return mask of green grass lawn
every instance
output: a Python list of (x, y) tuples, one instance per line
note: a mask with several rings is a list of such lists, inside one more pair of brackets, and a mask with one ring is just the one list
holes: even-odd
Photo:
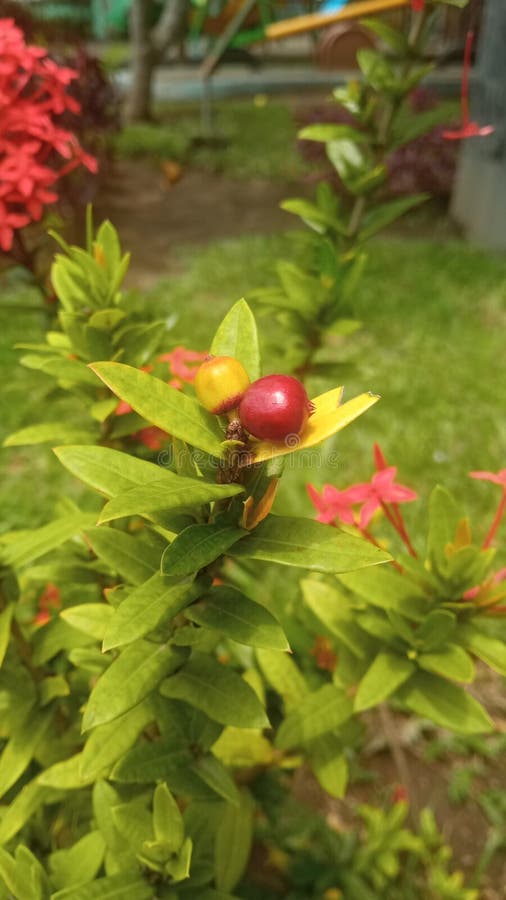
[[(498, 470), (506, 465), (506, 380), (503, 373), (504, 329), (506, 322), (506, 261), (458, 242), (444, 244), (415, 240), (385, 239), (371, 244), (369, 264), (353, 312), (364, 322), (364, 328), (335, 349), (348, 360), (343, 376), (347, 398), (368, 389), (380, 393), (383, 399), (362, 418), (341, 433), (323, 449), (318, 470), (288, 466), (277, 508), (294, 513), (312, 513), (303, 485), (310, 479), (317, 487), (329, 480), (341, 488), (353, 481), (370, 477), (372, 442), (379, 441), (390, 463), (398, 465), (400, 480), (416, 488), (424, 502), (405, 509), (412, 520), (425, 515), (425, 504), (431, 487), (438, 481), (456, 492), (465, 506), (482, 517), (493, 512), (499, 488), (467, 479), (471, 469)], [(278, 256), (294, 257), (294, 234), (222, 242), (182, 253), (183, 274), (152, 289), (145, 299), (167, 313), (177, 313), (172, 340), (206, 349), (215, 327), (232, 302), (257, 287), (272, 282), (272, 265)], [(1, 492), (4, 517), (19, 527), (48, 519), (59, 492), (68, 488), (68, 476), (61, 474), (48, 448), (3, 451)], [(16, 340), (37, 339), (43, 329), (43, 316), (14, 312), (14, 297), (11, 307), (0, 312), (0, 359), (2, 383), (2, 434), (16, 426), (43, 419), (46, 384), (17, 365), (12, 345)], [(273, 325), (268, 319), (258, 318), (262, 333), (269, 336)], [(276, 370), (275, 359), (266, 359), (266, 371)]]
[(286, 180), (299, 177), (307, 168), (296, 148), (297, 125), (287, 104), (261, 98), (261, 101), (223, 101), (213, 104), (213, 126), (211, 135), (203, 135), (199, 107), (193, 105), (159, 106), (156, 112), (157, 121), (153, 123), (137, 123), (125, 126), (112, 140), (114, 151), (119, 158), (133, 159), (174, 160), (213, 171), (225, 172), (228, 176), (240, 179), (251, 178), (268, 178)]

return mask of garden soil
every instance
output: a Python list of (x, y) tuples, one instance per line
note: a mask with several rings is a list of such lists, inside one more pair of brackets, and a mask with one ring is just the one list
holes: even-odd
[(129, 272), (129, 285), (146, 289), (169, 273), (178, 270), (178, 248), (192, 244), (201, 245), (212, 241), (249, 234), (264, 234), (293, 228), (293, 218), (279, 208), (280, 202), (288, 196), (302, 193), (300, 184), (281, 183), (262, 179), (242, 180), (204, 170), (182, 168), (178, 179), (172, 183), (162, 167), (140, 161), (115, 161), (111, 165), (104, 183), (94, 202), (95, 220), (109, 218), (118, 230), (124, 247), (135, 247)]

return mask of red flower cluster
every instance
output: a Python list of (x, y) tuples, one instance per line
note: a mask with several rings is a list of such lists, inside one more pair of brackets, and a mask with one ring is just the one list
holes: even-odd
[[(378, 445), (374, 446), (374, 454), (376, 470), (369, 482), (352, 485), (343, 491), (339, 491), (331, 485), (324, 485), (320, 496), (312, 485), (306, 486), (312, 503), (318, 511), (317, 520), (326, 523), (334, 523), (338, 520), (347, 524), (356, 525), (362, 530), (366, 529), (374, 513), (381, 508), (385, 509), (386, 504), (396, 504), (417, 499), (417, 494), (405, 486), (395, 483), (396, 467), (388, 466)], [(359, 515), (352, 509), (355, 504), (362, 504)]]
[(67, 110), (73, 113), (80, 113), (80, 105), (67, 92), (68, 84), (78, 76), (74, 70), (59, 66), (49, 58), (46, 49), (26, 44), (22, 32), (11, 19), (0, 19), (0, 248), (5, 251), (11, 250), (15, 231), (41, 218), (45, 207), (59, 199), (54, 187), (57, 180), (81, 164), (93, 172), (97, 172), (97, 161), (91, 156), (86, 154), (73, 133), (58, 126), (57, 117)]
[(58, 610), (61, 606), (61, 596), (59, 588), (51, 582), (48, 582), (38, 600), (38, 611), (33, 620), (33, 624), (40, 626), (47, 624), (51, 618), (51, 610)]

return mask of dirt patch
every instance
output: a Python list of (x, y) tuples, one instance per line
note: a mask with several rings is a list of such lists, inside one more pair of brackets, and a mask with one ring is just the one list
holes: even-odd
[(219, 239), (286, 230), (292, 223), (290, 217), (278, 207), (282, 199), (301, 192), (301, 184), (281, 183), (259, 179), (242, 181), (203, 170), (183, 169), (178, 181), (171, 185), (162, 168), (142, 161), (118, 161), (113, 164), (94, 205), (96, 222), (108, 217), (118, 229), (123, 247), (134, 249), (128, 283), (140, 287), (148, 287), (168, 273), (178, 269), (178, 246), (191, 244), (202, 245)]

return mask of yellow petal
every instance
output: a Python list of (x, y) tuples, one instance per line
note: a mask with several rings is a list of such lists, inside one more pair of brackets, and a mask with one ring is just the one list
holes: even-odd
[(360, 395), (338, 406), (342, 393), (342, 388), (336, 388), (318, 397), (313, 401), (315, 409), (301, 435), (291, 435), (283, 442), (260, 441), (253, 446), (247, 464), (258, 463), (280, 456), (308, 448), (320, 443), (346, 426), (377, 402), (380, 396), (369, 392)]
[(265, 493), (255, 506), (253, 496), (248, 497), (244, 504), (243, 514), (241, 522), (241, 527), (250, 530), (256, 527), (269, 513), (272, 507), (275, 497), (279, 481), (279, 479), (272, 478)]

